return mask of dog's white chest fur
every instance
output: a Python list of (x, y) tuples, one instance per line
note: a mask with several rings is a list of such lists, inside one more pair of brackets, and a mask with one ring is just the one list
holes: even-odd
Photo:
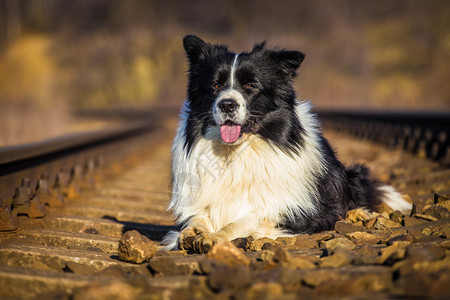
[[(186, 118), (182, 118), (179, 129), (172, 148), (174, 189), (170, 206), (181, 222), (193, 216), (203, 215), (211, 220), (210, 232), (216, 232), (228, 224), (247, 219), (249, 223), (254, 223), (254, 229), (270, 223), (269, 228), (280, 221), (282, 215), (288, 216), (294, 212), (310, 213), (315, 210), (314, 200), (317, 193), (313, 177), (320, 174), (324, 169), (324, 165), (318, 144), (315, 120), (309, 112), (309, 103), (298, 103), (297, 112), (305, 130), (305, 143), (298, 155), (290, 155), (255, 135), (245, 136), (240, 144), (231, 146), (221, 143), (218, 128), (210, 128), (206, 135), (195, 144), (190, 153), (186, 155), (184, 131)], [(275, 232), (264, 232), (270, 236)], [(185, 106), (184, 113), (189, 111)]]

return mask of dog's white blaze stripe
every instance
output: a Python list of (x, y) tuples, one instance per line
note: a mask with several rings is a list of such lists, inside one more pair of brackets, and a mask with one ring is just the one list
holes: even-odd
[(232, 90), (234, 86), (235, 72), (237, 64), (237, 61), (239, 54), (236, 54), (234, 58), (234, 60), (231, 68), (230, 75), (230, 87)]
[(235, 121), (240, 124), (243, 123), (246, 117), (246, 102), (244, 97), (239, 91), (234, 88), (235, 82), (235, 74), (238, 63), (239, 54), (235, 54), (235, 56), (231, 67), (230, 74), (230, 87), (227, 89), (221, 92), (217, 98), (213, 107), (213, 117), (217, 124), (221, 124), (226, 120), (223, 120), (218, 107), (219, 103), (222, 99), (234, 99), (238, 104), (237, 114)]

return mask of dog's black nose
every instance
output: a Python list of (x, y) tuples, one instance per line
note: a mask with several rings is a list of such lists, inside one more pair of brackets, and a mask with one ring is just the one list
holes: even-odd
[(220, 110), (224, 113), (230, 113), (237, 109), (237, 103), (235, 100), (229, 99), (224, 99), (219, 102), (219, 106)]

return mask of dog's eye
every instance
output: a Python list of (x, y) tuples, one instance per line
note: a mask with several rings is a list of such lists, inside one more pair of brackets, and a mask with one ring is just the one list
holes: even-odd
[(221, 87), (220, 84), (216, 83), (216, 85), (215, 83), (213, 87), (215, 88), (213, 89), (219, 89)]
[(247, 83), (245, 86), (246, 89), (253, 89), (257, 88), (256, 84), (252, 83)]

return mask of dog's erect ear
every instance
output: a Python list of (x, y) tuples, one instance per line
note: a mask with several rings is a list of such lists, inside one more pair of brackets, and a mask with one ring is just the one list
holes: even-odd
[(260, 51), (264, 49), (266, 45), (266, 42), (264, 41), (258, 44), (255, 44), (253, 48), (252, 52), (256, 52)]
[(192, 35), (188, 35), (184, 37), (183, 42), (184, 48), (186, 52), (188, 58), (191, 62), (197, 60), (203, 52), (209, 45), (209, 44), (203, 41), (203, 40), (196, 36)]
[(290, 50), (280, 50), (278, 51), (274, 51), (272, 54), (272, 59), (274, 60), (282, 66), (284, 72), (289, 75), (295, 78), (297, 69), (299, 68), (305, 57), (305, 56), (302, 52), (298, 51)]

